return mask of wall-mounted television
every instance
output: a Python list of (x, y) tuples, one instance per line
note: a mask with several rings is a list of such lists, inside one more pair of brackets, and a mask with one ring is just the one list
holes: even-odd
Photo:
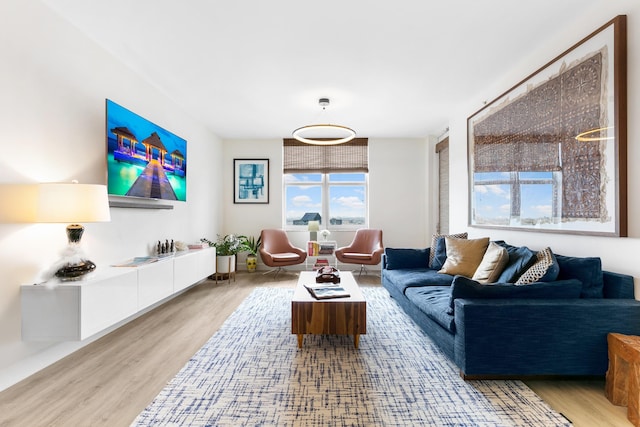
[(187, 185), (187, 142), (183, 139), (108, 99), (106, 99), (106, 116), (108, 191), (109, 195), (149, 199), (186, 201)]

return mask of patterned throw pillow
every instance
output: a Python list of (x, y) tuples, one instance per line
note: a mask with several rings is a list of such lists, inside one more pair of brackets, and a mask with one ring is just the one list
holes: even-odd
[(431, 244), (429, 258), (429, 267), (434, 269), (433, 262), (437, 247), (437, 243), (439, 238), (450, 237), (454, 238), (467, 239), (468, 235), (467, 231), (462, 233), (452, 234), (447, 235), (443, 234), (433, 234)]
[(518, 285), (526, 285), (538, 282), (549, 282), (557, 279), (559, 272), (559, 266), (554, 254), (549, 247), (548, 247), (536, 253), (536, 261), (531, 267), (522, 274), (515, 284)]

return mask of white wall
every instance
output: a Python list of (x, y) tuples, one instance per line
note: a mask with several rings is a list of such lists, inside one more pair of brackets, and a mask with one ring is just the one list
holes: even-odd
[[(427, 139), (381, 139), (369, 138), (369, 219), (371, 228), (379, 228), (383, 230), (383, 240), (386, 247), (425, 247), (429, 244), (433, 226), (430, 219), (428, 198), (430, 182), (429, 153), (434, 150), (428, 148)], [(225, 163), (223, 167), (224, 179), (225, 233), (244, 234), (258, 236), (262, 228), (281, 228), (283, 219), (282, 139), (274, 140), (225, 140)], [(233, 204), (233, 158), (270, 159), (270, 177), (269, 204)], [(346, 245), (352, 241), (354, 231), (332, 232), (332, 239), (337, 240), (339, 246)], [(299, 247), (303, 247), (308, 239), (308, 232), (288, 232), (290, 240)]]
[[(83, 242), (88, 255), (100, 267), (146, 253), (156, 240), (166, 238), (191, 242), (205, 235), (213, 235), (222, 225), (222, 184), (219, 179), (222, 162), (222, 141), (186, 114), (156, 89), (38, 2), (15, 0), (4, 0), (0, 4), (0, 91), (2, 95), (0, 105), (0, 183), (19, 183), (79, 180), (84, 183), (106, 184), (105, 137), (105, 98), (109, 98), (188, 140), (188, 178), (187, 203), (176, 202), (174, 210), (111, 209), (112, 220), (108, 223), (87, 224)], [(65, 224), (0, 224), (0, 390), (87, 343), (30, 343), (21, 341), (20, 285), (37, 281), (41, 271), (55, 262), (66, 243)]]
[[(550, 246), (554, 252), (565, 255), (601, 257), (605, 269), (640, 277), (640, 264), (637, 259), (640, 252), (640, 200), (638, 193), (640, 178), (640, 169), (633, 166), (640, 163), (640, 148), (637, 143), (640, 136), (640, 122), (636, 119), (640, 114), (640, 4), (635, 0), (618, 0), (614, 2), (604, 1), (590, 9), (576, 11), (576, 20), (566, 23), (559, 36), (540, 46), (536, 45), (534, 40), (531, 46), (523, 46), (523, 49), (530, 49), (531, 53), (526, 61), (515, 65), (502, 76), (487, 84), (478, 97), (471, 99), (468, 105), (462, 105), (450, 121), (450, 133), (451, 231), (468, 229), (468, 201), (467, 196), (468, 180), (466, 155), (467, 151), (466, 119), (483, 106), (483, 101), (489, 102), (569, 48), (617, 15), (626, 14), (628, 30), (628, 177), (628, 198), (629, 238), (613, 238), (530, 232), (521, 232), (472, 228), (468, 230), (472, 237), (489, 236), (493, 239), (503, 239), (515, 245), (525, 245), (537, 250)], [(636, 279), (636, 296), (640, 295)]]

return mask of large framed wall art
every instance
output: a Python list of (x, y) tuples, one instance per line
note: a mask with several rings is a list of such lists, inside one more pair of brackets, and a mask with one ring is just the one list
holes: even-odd
[(627, 237), (627, 194), (626, 16), (618, 16), (469, 117), (467, 121), (469, 177), (469, 226), (480, 227)]
[(234, 159), (234, 203), (239, 204), (248, 203), (269, 204), (269, 159)]

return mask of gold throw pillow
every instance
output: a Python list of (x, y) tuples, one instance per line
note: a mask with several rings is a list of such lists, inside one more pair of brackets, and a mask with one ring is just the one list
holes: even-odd
[(474, 274), (481, 262), (489, 243), (489, 237), (477, 239), (458, 239), (445, 237), (446, 250), (447, 258), (442, 268), (439, 272), (452, 275), (460, 275), (471, 278)]

